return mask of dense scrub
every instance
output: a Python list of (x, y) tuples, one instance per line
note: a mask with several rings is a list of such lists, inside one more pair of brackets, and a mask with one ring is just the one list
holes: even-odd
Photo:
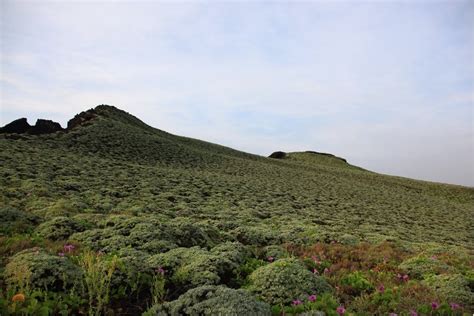
[(474, 189), (379, 175), (350, 165), (343, 159), (313, 152), (290, 153), (279, 159), (263, 158), (205, 142), (176, 136), (151, 128), (129, 114), (108, 106), (98, 106), (92, 118), (67, 131), (44, 135), (0, 135), (0, 288), (0, 314), (84, 314), (135, 315), (147, 311), (147, 315), (212, 314), (284, 314), (319, 315), (355, 314), (454, 315), (470, 312), (474, 309), (474, 278), (473, 245)]

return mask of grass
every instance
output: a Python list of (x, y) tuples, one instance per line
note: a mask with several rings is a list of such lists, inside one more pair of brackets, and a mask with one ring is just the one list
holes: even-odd
[[(0, 134), (0, 236), (3, 267), (21, 250), (38, 246), (55, 255), (66, 241), (73, 241), (79, 250), (65, 256), (77, 264), (74, 258), (101, 251), (127, 263), (121, 269), (119, 264), (112, 274), (110, 300), (102, 303), (108, 311), (117, 314), (135, 314), (155, 302), (176, 299), (173, 295), (180, 292), (172, 282), (166, 281), (165, 297), (158, 300), (150, 294), (155, 268), (145, 264), (148, 257), (180, 247), (201, 247), (204, 258), (186, 266), (202, 273), (208, 269), (221, 280), (219, 284), (235, 287), (249, 284), (246, 271), (250, 262), (268, 262), (269, 255), (276, 260), (284, 253), (306, 262), (319, 253), (324, 253), (330, 274), (323, 276), (341, 289), (325, 300), (345, 305), (349, 312), (363, 313), (364, 308), (376, 314), (375, 302), (389, 301), (385, 311), (405, 310), (427, 307), (435, 299), (441, 302), (444, 298), (431, 290), (429, 278), (410, 279), (410, 284), (397, 284), (392, 278), (394, 273), (406, 272), (398, 266), (410, 258), (425, 257), (425, 249), (441, 249), (435, 256), (451, 268), (439, 271), (448, 275), (461, 275), (472, 287), (474, 236), (472, 232), (474, 213), (474, 188), (414, 180), (378, 174), (351, 165), (336, 157), (309, 152), (290, 153), (283, 159), (273, 159), (249, 154), (199, 140), (176, 136), (150, 127), (127, 113), (110, 106), (98, 106), (96, 118), (68, 132), (36, 136)], [(240, 267), (234, 273), (220, 271), (220, 265), (214, 262), (212, 248), (230, 241), (242, 243), (246, 250), (236, 252), (243, 260), (225, 259)], [(408, 294), (427, 293), (417, 306), (409, 301)], [(383, 281), (388, 292), (377, 296), (376, 287)], [(273, 310), (291, 310), (291, 304)], [(106, 309), (95, 307), (88, 310), (102, 312)], [(94, 268), (95, 262), (91, 263), (85, 271)], [(308, 270), (318, 269), (308, 263)], [(88, 308), (74, 305), (75, 310)], [(471, 308), (464, 303), (464, 312)], [(7, 281), (0, 281), (5, 289)], [(3, 295), (5, 302), (12, 299)]]

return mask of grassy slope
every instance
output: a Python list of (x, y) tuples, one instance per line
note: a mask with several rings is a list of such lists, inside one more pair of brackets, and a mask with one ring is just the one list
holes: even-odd
[(360, 169), (335, 158), (309, 153), (293, 153), (283, 160), (270, 159), (248, 154), (199, 140), (175, 136), (148, 126), (130, 115), (111, 107), (101, 106), (96, 109), (101, 114), (90, 123), (66, 133), (38, 136), (26, 136), (18, 140), (0, 135), (0, 205), (25, 210), (45, 218), (64, 214), (91, 213), (117, 213), (128, 214), (159, 213), (166, 217), (188, 217), (209, 222), (224, 230), (230, 230), (240, 226), (276, 230), (283, 241), (308, 242), (337, 239), (346, 232), (366, 240), (397, 239), (412, 242), (440, 242), (473, 248), (474, 189), (458, 186), (432, 183), (382, 175)]

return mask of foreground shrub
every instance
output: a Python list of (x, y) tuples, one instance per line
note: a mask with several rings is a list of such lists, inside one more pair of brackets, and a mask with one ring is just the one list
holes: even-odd
[(22, 284), (27, 285), (32, 289), (41, 289), (49, 291), (63, 291), (67, 288), (70, 288), (77, 284), (81, 277), (81, 270), (76, 266), (67, 258), (50, 254), (39, 248), (33, 248), (19, 252), (11, 258), (5, 269), (5, 279), (10, 288), (16, 288)]
[(208, 251), (199, 247), (183, 248), (179, 248), (173, 249), (165, 253), (152, 256), (147, 260), (148, 265), (152, 270), (160, 267), (164, 268), (170, 276), (171, 284), (177, 293), (183, 292), (183, 290), (196, 287), (203, 285), (229, 284), (236, 277), (237, 269), (246, 257), (246, 249), (239, 243), (224, 243)]
[(62, 240), (66, 239), (74, 233), (83, 231), (86, 227), (83, 223), (77, 220), (67, 217), (61, 216), (59, 217), (55, 217), (41, 224), (37, 227), (36, 232), (41, 237), (54, 240)]
[(291, 303), (293, 300), (304, 297), (309, 294), (318, 294), (331, 291), (331, 288), (324, 278), (316, 275), (306, 269), (302, 263), (296, 259), (280, 259), (268, 265), (259, 268), (252, 273), (249, 277), (251, 285), (249, 289), (260, 297), (266, 302), (272, 305), (281, 304), (285, 305)]
[(79, 264), (82, 269), (84, 277), (83, 281), (85, 290), (86, 290), (89, 301), (89, 315), (101, 315), (104, 311), (105, 307), (109, 303), (110, 287), (112, 276), (118, 264), (118, 259), (116, 256), (110, 257), (95, 253), (91, 251), (86, 251), (79, 259)]
[(180, 296), (177, 300), (161, 305), (155, 305), (142, 315), (144, 316), (163, 315), (263, 315), (271, 315), (271, 310), (269, 305), (263, 302), (258, 301), (249, 293), (244, 290), (237, 290), (228, 288), (224, 286), (202, 286), (191, 290)]
[(436, 275), (432, 276), (425, 280), (425, 283), (431, 288), (438, 294), (445, 298), (445, 300), (449, 302), (453, 302), (459, 304), (472, 308), (474, 308), (474, 293), (469, 286), (469, 281), (465, 276), (458, 274), (454, 274), (452, 275)]

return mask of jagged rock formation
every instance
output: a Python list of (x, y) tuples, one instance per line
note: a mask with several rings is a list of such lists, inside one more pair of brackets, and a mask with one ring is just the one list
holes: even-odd
[(21, 118), (16, 120), (15, 120), (1, 128), (0, 129), (0, 133), (14, 133), (18, 134), (25, 133), (32, 127), (28, 123), (26, 118)]
[(26, 118), (21, 118), (16, 120), (15, 120), (10, 123), (5, 125), (4, 127), (0, 129), (0, 133), (17, 134), (30, 134), (34, 135), (47, 134), (56, 132), (64, 130), (59, 123), (52, 121), (53, 120), (38, 119), (35, 125), (32, 126), (28, 123)]
[(63, 131), (63, 129), (60, 124), (51, 120), (39, 119), (38, 119), (35, 125), (30, 128), (27, 132), (28, 133), (34, 135), (46, 134), (53, 133), (59, 131)]
[(68, 121), (67, 126), (67, 130), (69, 130), (81, 125), (89, 121), (97, 116), (97, 112), (93, 109), (90, 109), (90, 110), (82, 112), (76, 115), (72, 119)]

